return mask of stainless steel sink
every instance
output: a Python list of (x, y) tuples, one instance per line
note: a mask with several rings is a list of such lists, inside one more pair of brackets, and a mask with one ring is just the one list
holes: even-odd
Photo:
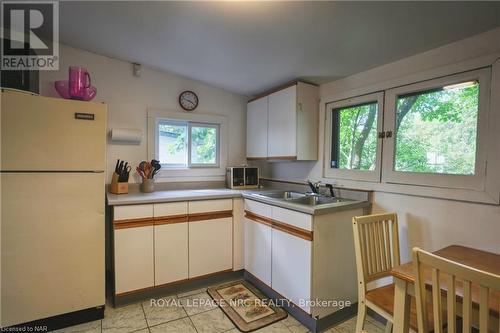
[(287, 200), (291, 200), (298, 199), (306, 197), (306, 194), (297, 192), (289, 191), (281, 191), (277, 192), (272, 192), (260, 193), (256, 195), (276, 199)]
[(290, 203), (305, 205), (310, 206), (327, 205), (344, 202), (353, 201), (349, 199), (335, 198), (319, 195), (311, 195), (303, 193), (291, 191), (274, 191), (272, 192), (267, 192), (255, 194), (255, 195), (267, 198), (278, 200), (286, 201)]
[(340, 198), (335, 198), (323, 196), (303, 196), (305, 197), (295, 199), (289, 201), (298, 204), (302, 204), (312, 206), (313, 206), (338, 203), (345, 202), (351, 200)]

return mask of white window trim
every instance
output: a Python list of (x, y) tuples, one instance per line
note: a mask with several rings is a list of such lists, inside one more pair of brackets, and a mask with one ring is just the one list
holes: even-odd
[[(392, 89), (386, 91), (384, 118), (384, 131), (391, 131), (394, 135), (384, 139), (383, 147), (382, 168), (382, 181), (386, 183), (390, 183), (449, 188), (459, 188), (483, 191), (486, 169), (486, 144), (485, 139), (487, 134), (488, 126), (489, 100), (490, 92), (491, 70), (488, 68), (449, 76)], [(479, 82), (479, 102), (477, 132), (476, 147), (475, 175), (461, 175), (430, 173), (422, 173), (399, 171), (394, 171), (395, 149), (395, 145), (397, 133), (395, 132), (396, 114), (396, 103), (398, 96), (416, 92), (428, 90), (454, 84), (461, 82), (473, 81), (476, 80)]]
[(157, 127), (157, 120), (162, 119), (174, 121), (195, 123), (206, 125), (219, 125), (219, 143), (218, 147), (220, 151), (218, 154), (219, 160), (217, 166), (210, 165), (210, 166), (203, 165), (189, 168), (184, 167), (178, 168), (162, 168), (157, 175), (157, 182), (164, 182), (199, 181), (221, 181), (225, 180), (225, 176), (228, 156), (228, 121), (227, 117), (218, 115), (194, 113), (181, 112), (152, 108), (148, 109), (148, 146), (147, 148), (149, 160), (156, 158), (157, 154), (157, 137), (156, 133)]
[(325, 154), (324, 163), (325, 177), (331, 178), (348, 179), (364, 181), (380, 181), (381, 167), (382, 143), (380, 139), (377, 139), (376, 165), (374, 170), (354, 170), (331, 168), (332, 134), (332, 116), (333, 110), (371, 102), (375, 102), (378, 104), (377, 117), (377, 133), (382, 131), (383, 125), (383, 113), (384, 93), (381, 92), (374, 93), (347, 99), (330, 103), (326, 105), (325, 125)]
[[(326, 168), (322, 168), (323, 181), (332, 183), (339, 187), (354, 188), (373, 191), (452, 200), (470, 202), (492, 204), (496, 205), (500, 204), (500, 151), (500, 53), (498, 53), (437, 67), (385, 81), (372, 82), (367, 85), (345, 90), (339, 89), (336, 93), (321, 97), (320, 112), (327, 112), (327, 105), (333, 101), (347, 99), (351, 96), (358, 96), (371, 93), (375, 91), (383, 91), (425, 80), (429, 80), (455, 74), (462, 71), (475, 70), (479, 68), (490, 67), (492, 71), (490, 105), (488, 119), (487, 144), (487, 166), (484, 190), (477, 190), (410, 185), (378, 182), (369, 182), (327, 177)], [(325, 131), (321, 134), (325, 148), (328, 144), (329, 135), (326, 128), (327, 124), (322, 124)]]

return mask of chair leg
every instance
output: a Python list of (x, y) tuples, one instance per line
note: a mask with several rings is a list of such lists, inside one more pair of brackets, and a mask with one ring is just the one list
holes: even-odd
[(364, 328), (364, 326), (366, 315), (366, 307), (365, 303), (361, 301), (362, 302), (358, 302), (358, 310), (356, 326), (356, 333), (360, 333)]
[(392, 322), (388, 321), (387, 322), (385, 329), (385, 333), (392, 333), (392, 329), (393, 325)]

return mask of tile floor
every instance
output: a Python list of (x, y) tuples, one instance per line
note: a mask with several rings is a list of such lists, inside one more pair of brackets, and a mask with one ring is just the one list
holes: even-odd
[[(150, 300), (117, 308), (106, 305), (105, 319), (70, 327), (56, 332), (63, 333), (127, 333), (131, 332), (140, 333), (235, 333), (240, 332), (227, 317), (220, 308), (201, 301), (197, 307), (193, 300), (212, 299), (203, 288), (180, 294), (168, 296), (160, 299)], [(305, 333), (309, 330), (292, 317), (290, 316), (283, 320), (256, 331), (256, 333)], [(350, 333), (355, 331), (355, 317), (341, 324), (326, 331), (328, 333)], [(380, 333), (384, 331), (383, 325), (368, 316), (365, 330), (370, 333)], [(161, 306), (155, 306), (154, 301)]]

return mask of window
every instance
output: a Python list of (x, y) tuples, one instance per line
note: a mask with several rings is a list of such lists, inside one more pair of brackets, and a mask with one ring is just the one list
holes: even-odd
[(485, 68), (390, 89), (380, 93), (371, 94), (327, 104), (326, 113), (325, 150), (325, 160), (324, 171), (325, 177), (399, 184), (484, 191), (486, 172), (486, 146), (485, 137), (488, 131), (488, 116), (491, 76), (491, 68)]
[(473, 175), (475, 171), (477, 124), (479, 108), (479, 83), (475, 81), (470, 81), (430, 90), (398, 96), (396, 103), (396, 141), (395, 164), (395, 171), (431, 173)]
[(158, 154), (159, 160), (163, 167), (170, 168), (219, 167), (219, 125), (215, 124), (193, 123), (195, 122), (172, 120), (159, 120), (157, 123), (157, 130)]
[(327, 122), (331, 126), (330, 155), (328, 159), (329, 165), (326, 169), (329, 176), (339, 178), (353, 178), (363, 180), (370, 180), (375, 181), (380, 180), (380, 143), (378, 137), (378, 133), (382, 128), (381, 116), (383, 97), (383, 93), (377, 93), (332, 103), (328, 107)]
[(489, 105), (490, 69), (482, 69), (401, 87), (386, 91), (386, 108), (384, 116), (385, 130), (383, 165), (382, 177), (384, 182), (439, 187), (483, 190), (486, 165), (484, 137), (487, 131), (486, 117)]
[(376, 102), (372, 102), (365, 104), (345, 107), (333, 110), (332, 121), (332, 126), (335, 136), (332, 153), (332, 167), (342, 169), (374, 170), (376, 159), (377, 135), (377, 118), (378, 106)]

